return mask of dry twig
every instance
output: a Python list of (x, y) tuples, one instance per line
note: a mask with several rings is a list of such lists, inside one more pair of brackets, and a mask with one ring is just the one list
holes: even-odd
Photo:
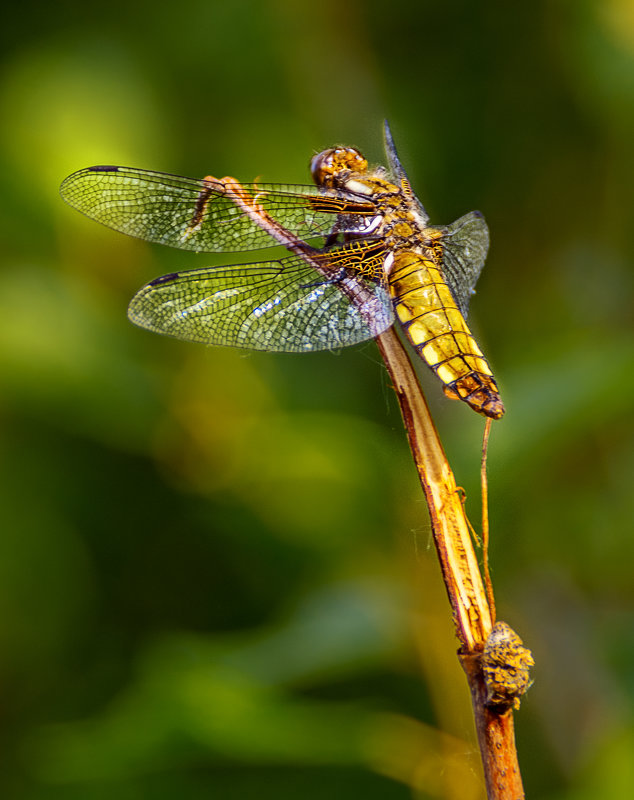
[[(409, 442), (430, 512), (433, 537), (450, 603), (460, 645), (459, 656), (467, 677), (471, 693), (487, 791), (489, 800), (519, 800), (524, 797), (515, 744), (512, 709), (518, 704), (517, 698), (527, 687), (528, 679), (507, 702), (492, 704), (482, 660), (485, 647), (493, 629), (494, 621), (474, 550), (464, 509), (455, 481), (410, 360), (395, 330), (391, 328), (376, 339), (391, 378), (400, 406)], [(523, 648), (519, 652), (525, 666), (532, 660)]]

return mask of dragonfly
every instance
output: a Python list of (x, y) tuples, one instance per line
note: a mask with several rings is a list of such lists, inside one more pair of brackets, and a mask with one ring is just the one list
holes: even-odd
[(399, 160), (388, 123), (384, 123), (384, 137), (388, 167), (371, 167), (358, 148), (339, 146), (315, 154), (310, 164), (314, 185), (240, 183), (232, 177), (199, 179), (122, 166), (100, 165), (78, 170), (63, 181), (60, 190), (63, 199), (77, 210), (108, 227), (144, 240), (194, 252), (242, 252), (282, 245), (290, 254), (273, 260), (195, 269), (167, 274), (149, 282), (134, 295), (127, 310), (130, 321), (146, 329), (190, 341), (268, 351), (301, 352), (338, 349), (377, 337), (397, 321), (412, 345), (442, 383), (446, 396), (462, 400), (482, 415), (498, 420), (505, 410), (490, 367), (466, 323), (467, 309), (488, 252), (489, 232), (481, 212), (473, 211), (446, 226), (432, 226)]

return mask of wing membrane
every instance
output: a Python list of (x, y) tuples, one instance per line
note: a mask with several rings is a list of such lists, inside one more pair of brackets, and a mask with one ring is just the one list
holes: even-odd
[[(214, 179), (200, 180), (133, 168), (104, 166), (86, 168), (72, 174), (62, 183), (60, 190), (63, 199), (82, 213), (113, 229), (149, 241), (196, 252), (244, 251), (276, 245), (269, 234), (246, 217), (225, 190), (222, 183)], [(305, 241), (330, 234), (337, 220), (346, 218), (345, 229), (361, 233), (376, 213), (372, 199), (356, 198), (336, 192), (320, 194), (314, 187), (297, 185), (243, 184), (243, 188), (253, 196), (266, 212), (287, 230)]]
[(384, 287), (377, 283), (367, 282), (350, 271), (342, 270), (340, 279), (328, 280), (299, 256), (291, 256), (275, 261), (202, 269), (167, 275), (146, 285), (132, 299), (128, 311), (130, 321), (149, 330), (196, 342), (271, 351), (303, 352), (344, 347), (372, 338), (387, 329), (394, 322), (392, 304)]
[(489, 233), (487, 225), (481, 213), (477, 211), (472, 211), (457, 220), (447, 227), (443, 241), (443, 266), (447, 282), (462, 313), (466, 317), (468, 312), (469, 302), (486, 259), (489, 243)]

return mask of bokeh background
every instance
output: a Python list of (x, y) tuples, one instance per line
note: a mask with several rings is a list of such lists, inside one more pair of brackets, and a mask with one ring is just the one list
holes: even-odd
[[(0, 795), (21, 800), (256, 798), (482, 798), (483, 792), (467, 687), (455, 657), (456, 641), (430, 538), (427, 513), (409, 456), (397, 408), (373, 343), (335, 354), (251, 354), (178, 343), (135, 329), (125, 319), (126, 302), (140, 285), (163, 272), (241, 260), (168, 251), (104, 230), (62, 204), (56, 190), (65, 174), (93, 163), (120, 163), (195, 176), (228, 174), (247, 180), (307, 182), (309, 157), (335, 143), (354, 144), (380, 163), (382, 118), (390, 118), (403, 163), (434, 222), (445, 223), (476, 207), (485, 213), (493, 235), (490, 256), (472, 305), (472, 323), (498, 377), (507, 409), (490, 442), (491, 558), (500, 614), (519, 632), (536, 655), (535, 682), (516, 720), (520, 758), (528, 796), (572, 800), (634, 797), (634, 438), (632, 393), (634, 389), (634, 8), (629, 0), (537, 0), (533, 3), (327, 0), (200, 0), (91, 3), (22, 1), (2, 13), (0, 86)], [(420, 376), (474, 523), (479, 519), (478, 466), (482, 421), (463, 404), (449, 402), (423, 368)]]

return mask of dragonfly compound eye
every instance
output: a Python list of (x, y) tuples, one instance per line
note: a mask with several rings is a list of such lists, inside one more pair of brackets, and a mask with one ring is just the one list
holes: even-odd
[(367, 171), (368, 163), (364, 156), (356, 148), (342, 147), (325, 150), (313, 157), (310, 167), (313, 179), (317, 185), (329, 188), (337, 186), (343, 182), (352, 173), (363, 173)]

